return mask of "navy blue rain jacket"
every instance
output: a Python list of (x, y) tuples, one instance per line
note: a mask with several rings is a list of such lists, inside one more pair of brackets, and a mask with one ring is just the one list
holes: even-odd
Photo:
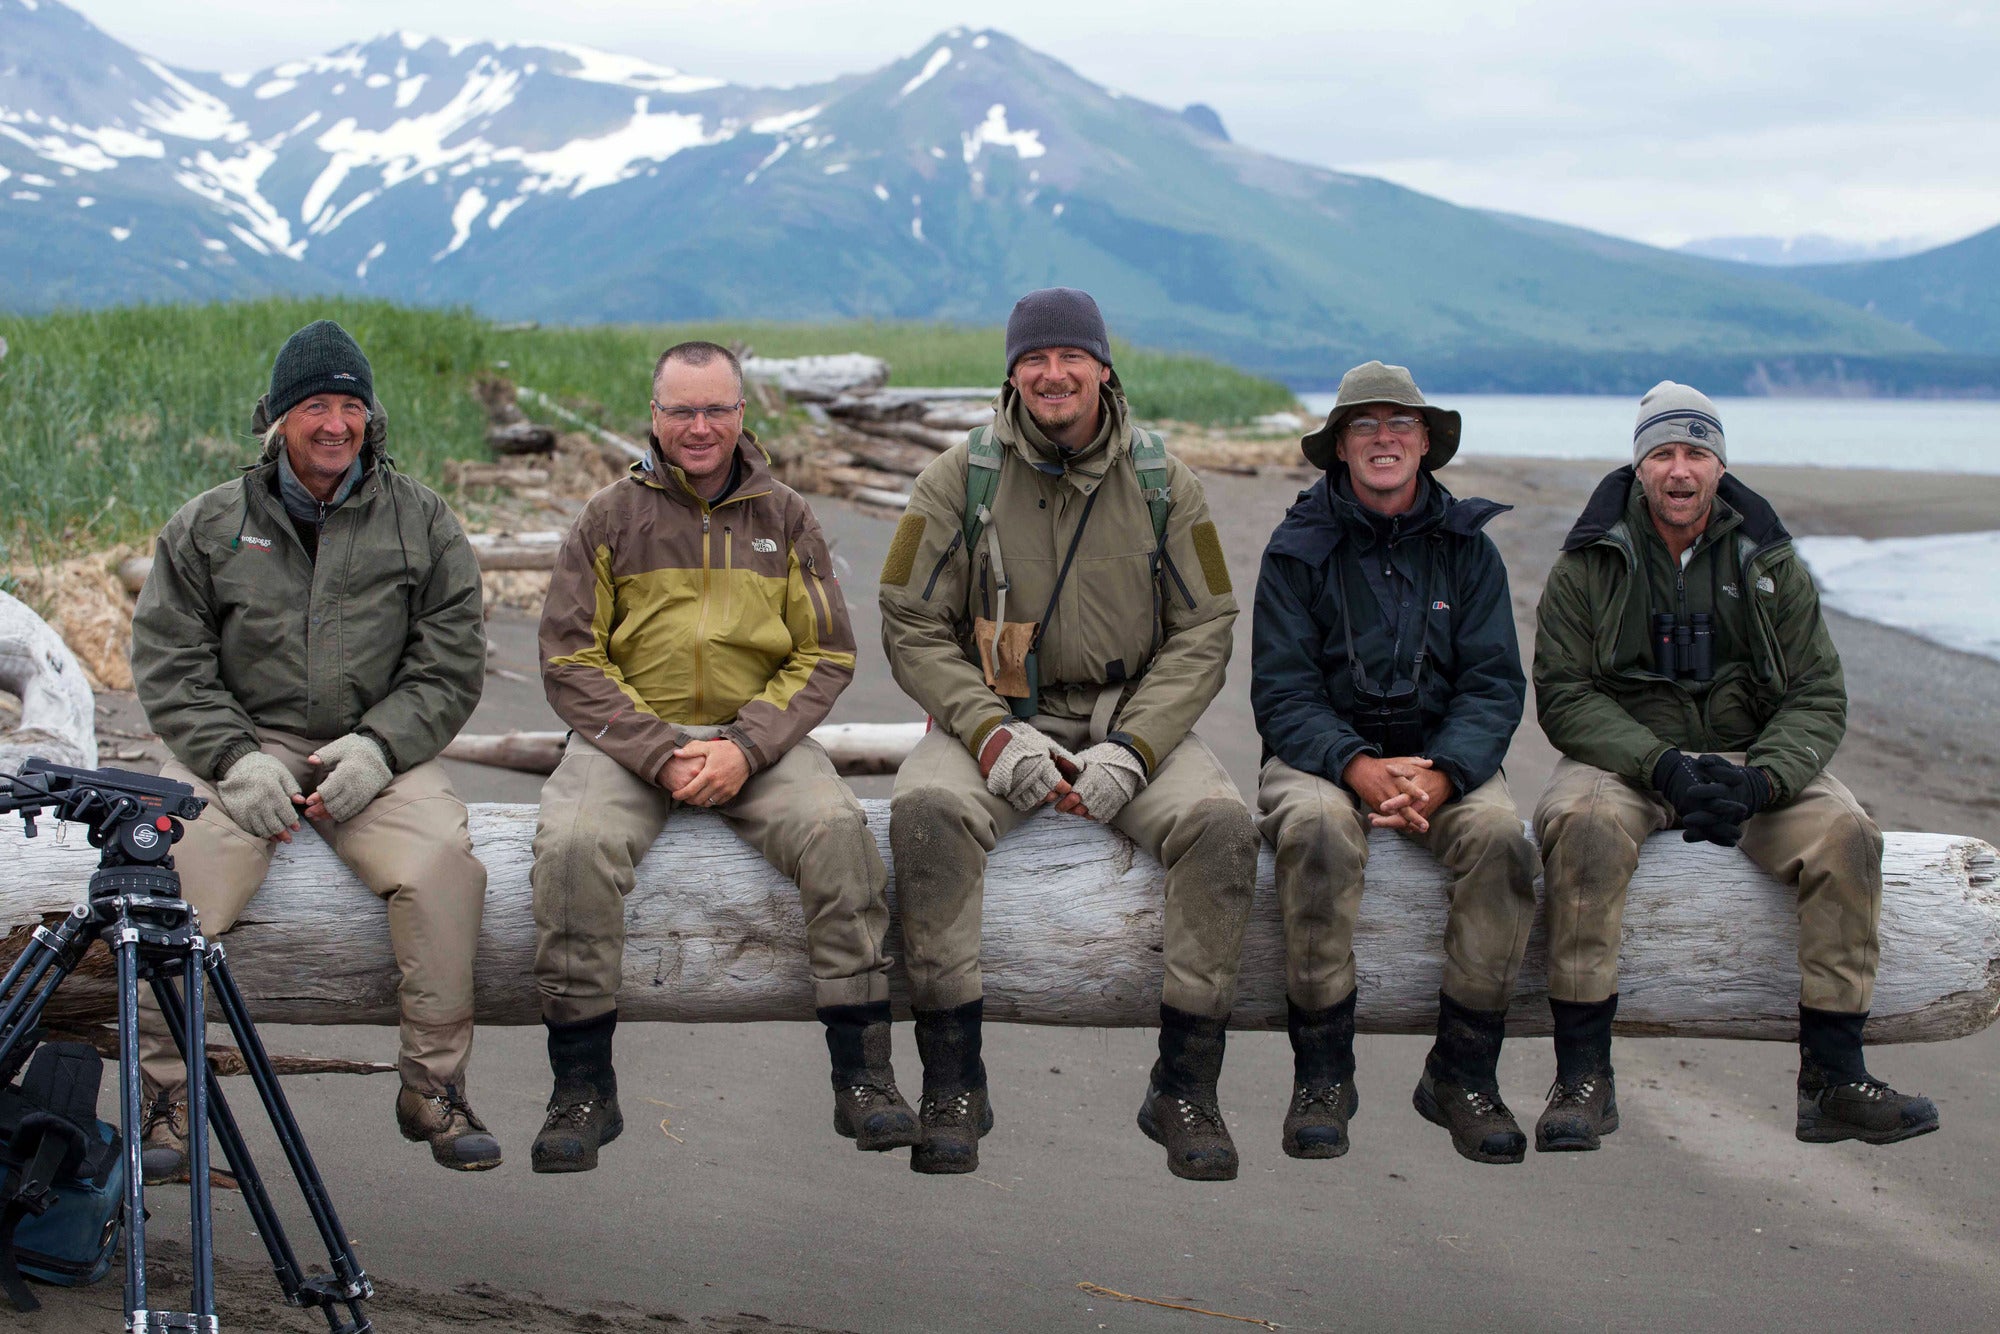
[[(1275, 531), (1263, 557), (1254, 606), (1251, 697), (1265, 755), (1338, 784), (1348, 763), (1361, 754), (1381, 754), (1350, 726), (1355, 698), (1342, 619), (1352, 607), (1354, 648), (1377, 690), (1410, 673), (1420, 626), (1429, 648), (1420, 693), (1426, 755), (1462, 795), (1487, 782), (1498, 770), (1523, 715), (1526, 686), (1504, 565), (1494, 544), (1480, 529), (1510, 507), (1482, 499), (1457, 500), (1430, 475), (1415, 510), (1391, 520), (1369, 514), (1336, 484), (1345, 479), (1344, 465), (1301, 493)], [(1386, 554), (1415, 590), (1418, 615), (1406, 617), (1403, 643), (1391, 644), (1392, 626), (1360, 565), (1363, 559), (1380, 562)]]

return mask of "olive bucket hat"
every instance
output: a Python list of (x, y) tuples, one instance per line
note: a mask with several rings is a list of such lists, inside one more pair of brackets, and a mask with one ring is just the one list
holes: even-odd
[(1321, 428), (1303, 437), (1300, 443), (1307, 459), (1315, 466), (1326, 470), (1338, 462), (1335, 447), (1339, 427), (1351, 410), (1371, 403), (1391, 403), (1419, 409), (1428, 429), (1429, 449), (1420, 464), (1425, 471), (1433, 471), (1446, 465), (1457, 452), (1461, 435), (1461, 416), (1457, 411), (1435, 407), (1426, 403), (1407, 367), (1387, 365), (1378, 360), (1351, 369), (1342, 377), (1335, 404)]

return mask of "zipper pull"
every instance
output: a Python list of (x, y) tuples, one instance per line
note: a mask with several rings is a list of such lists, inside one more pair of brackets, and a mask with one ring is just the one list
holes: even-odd
[(710, 532), (710, 515), (705, 509), (702, 515), (702, 530), (705, 535)]

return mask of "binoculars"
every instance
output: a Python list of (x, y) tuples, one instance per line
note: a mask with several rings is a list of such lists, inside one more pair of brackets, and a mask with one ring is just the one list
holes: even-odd
[(1657, 670), (1668, 677), (1706, 683), (1714, 677), (1714, 638), (1711, 614), (1695, 612), (1683, 617), (1675, 613), (1659, 612), (1652, 616), (1652, 638)]
[(1423, 754), (1426, 745), (1424, 723), (1419, 700), (1419, 688), (1414, 680), (1397, 680), (1386, 692), (1356, 684), (1355, 705), (1350, 721), (1360, 738), (1380, 748), (1386, 756), (1406, 756)]

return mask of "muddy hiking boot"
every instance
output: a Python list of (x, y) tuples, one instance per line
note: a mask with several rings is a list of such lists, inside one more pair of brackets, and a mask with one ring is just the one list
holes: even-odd
[(531, 1148), (531, 1168), (536, 1173), (588, 1172), (597, 1166), (599, 1147), (616, 1139), (623, 1129), (612, 1062), (612, 1040), (617, 1018), (615, 1009), (599, 1018), (566, 1025), (545, 1021), (554, 1086), (543, 1125)]
[(816, 1015), (825, 1024), (835, 1102), (834, 1127), (838, 1134), (854, 1140), (861, 1151), (881, 1151), (917, 1145), (923, 1137), (918, 1119), (897, 1088), (891, 1062), (891, 1010), (887, 1000), (869, 1004), (819, 1008)]
[(1932, 1132), (1939, 1128), (1939, 1111), (1926, 1096), (1901, 1094), (1868, 1073), (1862, 1055), (1862, 1032), (1867, 1014), (1843, 1014), (1800, 1007), (1801, 1066), (1798, 1081), (1797, 1140), (1810, 1143), (1829, 1143), (1852, 1139), (1871, 1144), (1890, 1144)]
[(499, 1143), (471, 1108), (460, 1085), (448, 1085), (440, 1091), (428, 1092), (405, 1085), (399, 1091), (395, 1106), (399, 1130), (405, 1139), (429, 1144), (434, 1160), (444, 1167), (462, 1171), (481, 1171), (499, 1166), (503, 1158)]
[(184, 1097), (171, 1094), (164, 1090), (155, 1090), (149, 1096), (141, 1131), (141, 1166), (144, 1183), (150, 1186), (189, 1181), (189, 1160), (188, 1107)]
[(1487, 1164), (1521, 1163), (1525, 1157), (1526, 1137), (1500, 1097), (1497, 1081), (1497, 1062), (1504, 1034), (1505, 1011), (1470, 1010), (1440, 992), (1439, 1032), (1411, 1101), (1421, 1116), (1450, 1132), (1454, 1148), (1466, 1159)]
[(1550, 1090), (1548, 1104), (1536, 1125), (1536, 1147), (1539, 1152), (1588, 1151), (1599, 1149), (1602, 1137), (1619, 1129), (1619, 1119), (1610, 1054), (1613, 1020), (1619, 999), (1615, 993), (1603, 1002), (1589, 1003), (1549, 1001), (1554, 1021), (1557, 1077)]
[(1161, 1004), (1160, 1056), (1153, 1066), (1145, 1099), (1136, 1119), (1139, 1127), (1150, 1139), (1166, 1148), (1169, 1172), (1183, 1179), (1213, 1181), (1236, 1179), (1239, 1166), (1238, 1155), (1219, 1108), (1216, 1091), (1225, 1051), (1227, 1020), (1199, 1016)]
[(973, 1173), (978, 1167), (978, 1140), (990, 1131), (994, 1123), (981, 1056), (983, 1000), (975, 1000), (949, 1010), (914, 1010), (916, 1043), (923, 1068), (923, 1089), (918, 1111), (922, 1139), (913, 1148), (909, 1165), (913, 1171), (930, 1174)]
[(1352, 993), (1332, 1007), (1312, 1011), (1302, 1010), (1288, 998), (1288, 1029), (1294, 1053), (1295, 1077), (1292, 1097), (1283, 1126), (1282, 1149), (1289, 1156), (1301, 1159), (1323, 1159), (1343, 1156), (1349, 1149), (1348, 1123), (1358, 1108), (1358, 1095), (1354, 1083), (1355, 1060), (1353, 1047), (1356, 993)]

